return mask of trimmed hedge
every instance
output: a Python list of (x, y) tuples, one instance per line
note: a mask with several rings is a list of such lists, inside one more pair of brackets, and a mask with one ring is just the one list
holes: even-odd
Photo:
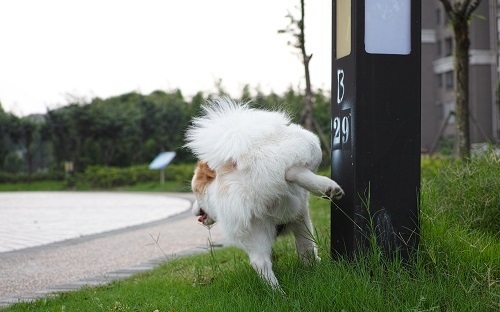
[(18, 173), (16, 174), (5, 172), (0, 171), (0, 183), (24, 183), (40, 181), (60, 181), (64, 179), (64, 172), (33, 173), (29, 175), (25, 173)]
[[(79, 175), (77, 179), (82, 179), (90, 184), (91, 188), (102, 188), (106, 189), (121, 186), (128, 186), (143, 182), (151, 182), (158, 181), (160, 176), (159, 170), (150, 170), (147, 165), (138, 165), (124, 168), (100, 166), (89, 166), (85, 171), (83, 175)], [(165, 181), (190, 181), (196, 164), (171, 164), (165, 168)]]

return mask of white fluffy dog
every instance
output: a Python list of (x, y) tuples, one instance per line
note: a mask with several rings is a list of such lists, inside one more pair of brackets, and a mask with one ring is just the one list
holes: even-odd
[(307, 263), (312, 260), (319, 260), (317, 249), (312, 236), (313, 230), (308, 208), (309, 192), (331, 198), (339, 198), (344, 194), (339, 185), (331, 179), (314, 173), (321, 161), (321, 151), (319, 141), (316, 135), (291, 122), (289, 117), (283, 112), (253, 109), (247, 104), (236, 103), (227, 98), (215, 98), (202, 107), (204, 115), (194, 119), (186, 134), (186, 146), (200, 159), (192, 181), (192, 188), (197, 200), (193, 206), (193, 212), (203, 224), (208, 225), (218, 222), (223, 232), (229, 241), (246, 251), (253, 267), (273, 288), (282, 291), (272, 269), (271, 256), (273, 243), (278, 233), (283, 229), (291, 231), (294, 235), (298, 254), (301, 260)]

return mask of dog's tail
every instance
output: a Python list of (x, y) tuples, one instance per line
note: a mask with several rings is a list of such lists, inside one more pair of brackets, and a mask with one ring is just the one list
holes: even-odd
[(193, 119), (191, 125), (186, 132), (185, 139), (186, 143), (184, 146), (188, 148), (200, 159), (208, 163), (209, 167), (215, 170), (230, 163), (237, 163), (241, 156), (247, 154), (261, 138), (265, 137), (272, 133), (276, 132), (278, 128), (287, 126), (290, 122), (289, 116), (283, 112), (258, 110), (250, 108), (249, 103), (238, 103), (227, 97), (218, 97), (208, 101), (202, 108), (202, 115)]

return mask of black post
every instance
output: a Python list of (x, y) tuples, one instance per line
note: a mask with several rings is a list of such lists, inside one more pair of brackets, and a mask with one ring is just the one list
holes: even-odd
[(372, 234), (376, 235), (378, 244), (387, 253), (392, 254), (398, 250), (405, 259), (418, 244), (419, 238), (420, 159), (420, 94), (421, 2), (417, 0), (333, 0), (332, 112), (332, 176), (343, 188), (346, 195), (340, 201), (332, 203), (331, 226), (331, 247), (333, 256), (350, 255), (368, 246), (368, 239)]

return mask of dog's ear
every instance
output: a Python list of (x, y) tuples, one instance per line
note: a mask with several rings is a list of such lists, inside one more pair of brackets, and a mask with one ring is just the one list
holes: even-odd
[(192, 181), (192, 190), (196, 193), (203, 193), (208, 185), (214, 180), (216, 176), (215, 171), (209, 168), (208, 164), (205, 162), (199, 161), (197, 164)]
[(210, 182), (212, 180), (216, 177), (215, 171), (214, 171), (210, 168), (206, 162), (199, 161), (198, 163), (198, 167), (202, 174), (206, 176)]

